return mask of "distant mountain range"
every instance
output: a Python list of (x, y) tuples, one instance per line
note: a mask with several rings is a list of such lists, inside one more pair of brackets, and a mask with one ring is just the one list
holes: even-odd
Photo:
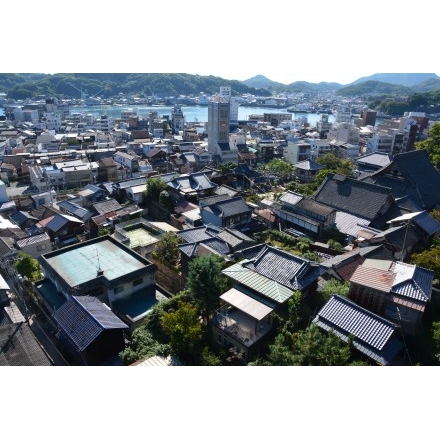
[(231, 86), (233, 93), (240, 95), (245, 94), (268, 96), (272, 93), (307, 93), (332, 92), (347, 96), (353, 95), (402, 94), (427, 93), (440, 91), (440, 77), (433, 73), (380, 73), (360, 78), (352, 83), (347, 85), (331, 82), (312, 83), (304, 81), (298, 81), (287, 85), (272, 81), (261, 74), (244, 81), (222, 79), (222, 77), (194, 75), (180, 73), (66, 73), (58, 74), (22, 73), (0, 73), (0, 93), (5, 93), (8, 98), (21, 99), (52, 96), (70, 98), (79, 98), (83, 96), (98, 96), (102, 98), (106, 98), (120, 94), (136, 94), (140, 96), (151, 96), (160, 97), (184, 95), (190, 95), (194, 96), (201, 93), (212, 95), (219, 91), (220, 86)]
[(263, 88), (278, 92), (291, 93), (299, 93), (333, 91), (341, 95), (379, 93), (401, 93), (403, 94), (431, 92), (440, 89), (440, 77), (433, 73), (379, 73), (369, 76), (360, 78), (352, 83), (345, 85), (332, 82), (311, 83), (303, 81), (298, 81), (287, 85), (273, 81), (262, 75), (258, 75), (242, 82), (251, 87)]

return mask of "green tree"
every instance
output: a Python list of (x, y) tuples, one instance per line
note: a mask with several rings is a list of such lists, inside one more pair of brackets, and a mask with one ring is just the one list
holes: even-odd
[[(271, 364), (282, 366), (286, 365), (309, 366), (342, 366), (349, 365), (353, 361), (351, 352), (352, 348), (352, 344), (351, 337), (348, 343), (343, 342), (332, 332), (324, 334), (316, 325), (313, 324), (306, 329), (295, 333), (283, 332), (277, 335), (274, 342), (269, 348), (269, 359)], [(357, 361), (357, 365), (361, 364)]]
[(173, 208), (173, 202), (171, 197), (168, 191), (164, 190), (160, 192), (159, 199), (159, 203), (169, 212), (171, 212)]
[(293, 171), (292, 165), (284, 159), (277, 159), (272, 160), (264, 165), (260, 166), (260, 169), (269, 171), (274, 174), (277, 175), (283, 179), (290, 177)]
[(334, 278), (332, 278), (324, 284), (321, 290), (321, 294), (323, 295), (323, 301), (327, 301), (331, 296), (336, 294), (347, 297), (349, 292), (350, 287), (350, 283), (348, 281), (344, 282), (338, 280)]
[(154, 339), (151, 333), (144, 327), (139, 327), (133, 331), (129, 345), (120, 353), (120, 357), (125, 365), (129, 365), (139, 360), (142, 360), (148, 357), (157, 355), (162, 356), (167, 356), (171, 354), (171, 348), (169, 345), (160, 343)]
[(220, 366), (222, 362), (221, 361), (220, 357), (210, 351), (208, 346), (204, 346), (201, 351), (199, 365), (202, 366)]
[(332, 153), (329, 153), (324, 155), (317, 158), (316, 162), (326, 167), (325, 169), (318, 172), (317, 178), (322, 182), (324, 177), (327, 175), (329, 170), (335, 173), (340, 174), (347, 175), (351, 175), (354, 169), (354, 166), (350, 160), (346, 159), (341, 159)]
[(422, 149), (426, 149), (428, 154), (431, 161), (438, 170), (440, 167), (440, 123), (436, 122), (429, 131), (428, 138), (423, 141), (416, 142), (415, 147), (418, 150)]
[(416, 265), (433, 271), (435, 275), (434, 276), (434, 283), (435, 285), (439, 284), (440, 270), (440, 247), (435, 246), (430, 249), (428, 249), (419, 253), (415, 253), (411, 255), (410, 262)]
[(185, 302), (179, 302), (177, 310), (164, 313), (161, 318), (161, 323), (163, 331), (170, 339), (170, 345), (180, 358), (184, 359), (193, 358), (195, 353), (195, 348), (202, 338), (203, 330), (199, 317), (199, 311), (197, 306), (193, 304)]
[(99, 229), (98, 236), (102, 236), (107, 235), (110, 233), (110, 229), (106, 227), (103, 227)]
[(32, 282), (41, 278), (40, 271), (40, 266), (38, 260), (32, 257), (28, 254), (23, 252), (19, 252), (17, 256), (17, 260), (15, 263), (15, 267), (18, 273)]
[(162, 235), (160, 239), (157, 243), (155, 249), (153, 253), (153, 258), (170, 268), (177, 268), (179, 262), (180, 256), (180, 251), (178, 246), (182, 241), (176, 233), (172, 231), (167, 231)]
[(222, 274), (223, 264), (223, 260), (217, 255), (209, 254), (211, 255), (197, 257), (189, 263), (187, 283), (187, 288), (194, 303), (198, 305), (207, 323), (212, 314), (219, 305), (219, 297), (226, 290), (227, 284), (227, 278)]
[(147, 179), (147, 188), (145, 192), (144, 190), (143, 197), (143, 202), (146, 206), (150, 205), (152, 201), (158, 202), (162, 191), (167, 190), (167, 185), (160, 177), (156, 176)]
[(435, 356), (439, 362), (440, 360), (440, 321), (437, 321), (432, 323), (432, 338), (434, 345), (434, 347), (437, 352)]

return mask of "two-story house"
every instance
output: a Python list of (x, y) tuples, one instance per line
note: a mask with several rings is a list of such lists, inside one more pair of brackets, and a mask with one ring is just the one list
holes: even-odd
[(38, 258), (45, 278), (34, 286), (37, 292), (44, 303), (50, 310), (57, 308), (72, 296), (89, 296), (98, 298), (102, 302), (108, 305), (113, 311), (119, 317), (133, 329), (145, 316), (149, 309), (155, 301), (155, 278), (156, 266), (136, 252), (121, 243), (109, 235), (100, 237), (79, 243), (47, 253)]
[(240, 229), (246, 226), (251, 220), (253, 209), (249, 207), (243, 198), (239, 196), (231, 198), (227, 195), (223, 194), (200, 199), (199, 201), (200, 213), (202, 220), (205, 225), (211, 224), (219, 228), (227, 228), (225, 227)]
[(322, 271), (321, 265), (317, 264), (270, 245), (262, 244), (242, 250), (242, 255), (244, 259), (226, 268), (222, 272), (229, 280), (230, 289), (220, 296), (221, 305), (211, 323), (212, 329), (213, 342), (226, 348), (235, 347), (244, 355), (246, 361), (262, 350), (266, 343), (272, 327), (273, 312), (279, 312), (296, 291), (300, 292), (305, 300), (316, 290), (318, 279)]

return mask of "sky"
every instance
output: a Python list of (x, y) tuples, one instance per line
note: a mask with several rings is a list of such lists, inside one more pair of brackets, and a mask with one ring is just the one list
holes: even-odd
[[(286, 84), (296, 81), (350, 83), (360, 78), (377, 73), (433, 73), (440, 70), (433, 53), (436, 38), (436, 16), (425, 6), (416, 14), (414, 1), (402, 0), (397, 8), (396, 3), (377, 0), (355, 3), (350, 0), (299, 2), (280, 0), (272, 7), (270, 3), (256, 4), (249, 1), (219, 1), (188, 0), (184, 2), (152, 2), (137, 4), (93, 4), (84, 0), (78, 0), (66, 9), (54, 10), (51, 0), (25, 1), (20, 3), (10, 2), (2, 6), (3, 63), (2, 73), (77, 73), (84, 72), (183, 73), (218, 76), (230, 80), (245, 80), (258, 75)], [(20, 17), (17, 21), (5, 17)], [(23, 16), (23, 8), (30, 12)]]

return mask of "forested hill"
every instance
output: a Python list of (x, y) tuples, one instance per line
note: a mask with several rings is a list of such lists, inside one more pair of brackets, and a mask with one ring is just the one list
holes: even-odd
[(58, 74), (16, 73), (18, 74), (1, 73), (0, 78), (0, 93), (6, 93), (8, 98), (23, 99), (35, 96), (53, 96), (69, 98), (80, 98), (82, 93), (92, 96), (97, 94), (104, 99), (121, 93), (126, 94), (135, 94), (160, 97), (182, 95), (195, 95), (201, 93), (211, 95), (219, 92), (220, 86), (231, 86), (233, 94), (240, 95), (247, 93), (257, 95), (270, 95), (269, 91), (249, 86), (242, 82), (235, 80), (226, 80), (219, 77), (171, 73), (80, 73), (70, 74), (66, 73)]

